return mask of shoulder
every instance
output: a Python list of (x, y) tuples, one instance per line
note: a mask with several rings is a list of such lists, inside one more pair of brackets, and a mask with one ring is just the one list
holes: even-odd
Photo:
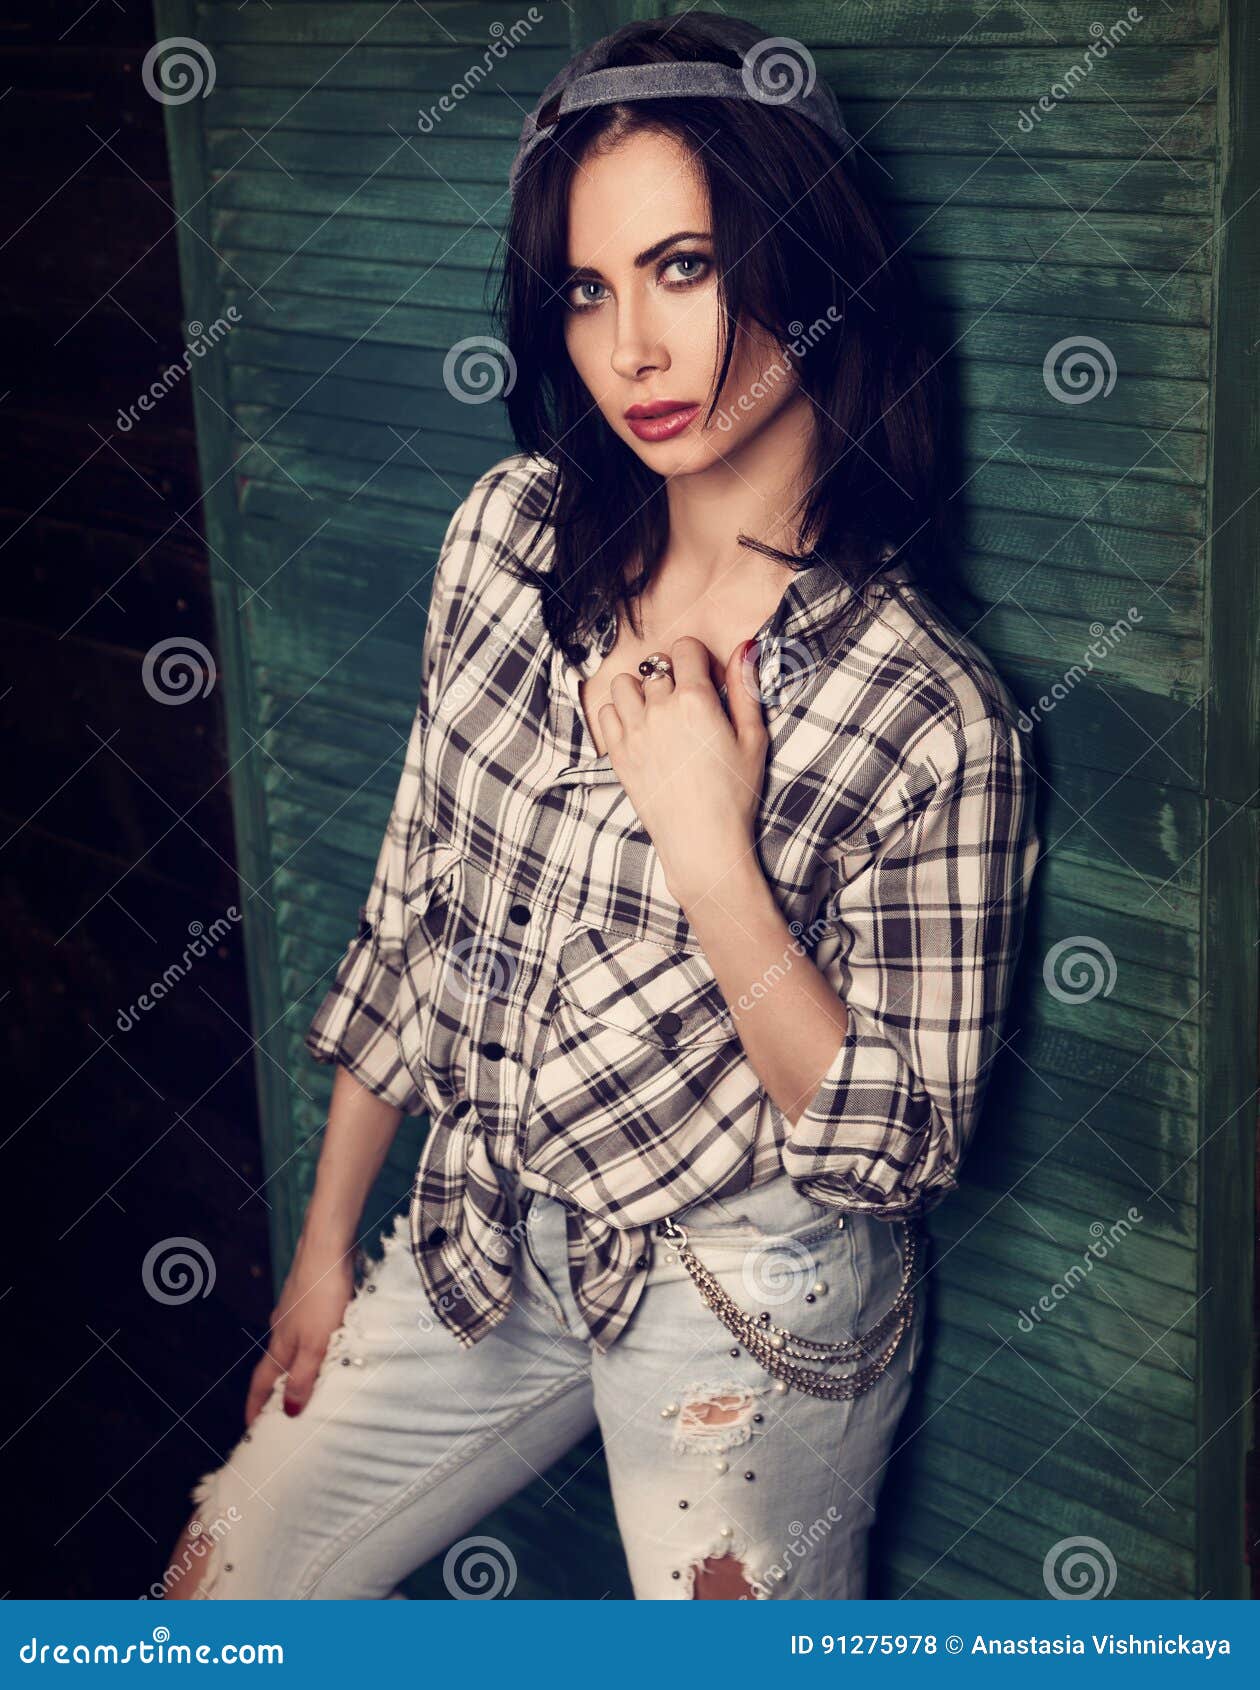
[(969, 743), (982, 746), (989, 740), (1003, 740), (1020, 732), (1020, 713), (1017, 703), (990, 656), (933, 599), (912, 582), (900, 578), (880, 598), (877, 638), (889, 641), (897, 656), (898, 684), (908, 689), (917, 701), (921, 733), (919, 751)]
[(537, 589), (526, 589), (507, 566), (521, 558), (535, 564), (534, 543), (547, 506), (556, 470), (546, 459), (517, 452), (502, 459), (479, 474), (450, 517), (431, 579), (427, 614), (433, 642), (444, 654), (437, 659), (439, 669), (449, 665), (450, 654), (478, 637), (478, 631), (492, 622), (512, 631), (517, 640), (527, 639), (533, 625), (521, 595), (529, 593), (536, 602)]
[(917, 810), (936, 793), (954, 789), (961, 779), (970, 791), (989, 783), (1024, 784), (1028, 758), (1017, 704), (990, 657), (929, 596), (900, 574), (879, 585), (876, 606), (852, 644), (842, 650), (811, 707), (815, 721), (835, 723), (836, 739), (825, 756), (847, 788), (857, 781), (865, 793), (868, 817), (903, 817)]
[(515, 452), (481, 472), (451, 519), (447, 540), (458, 539), (476, 549), (496, 556), (521, 546), (536, 529), (547, 506), (556, 473), (555, 466), (539, 456)]

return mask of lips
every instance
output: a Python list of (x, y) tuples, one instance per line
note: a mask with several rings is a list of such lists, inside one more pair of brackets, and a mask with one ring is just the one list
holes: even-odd
[(632, 406), (624, 413), (627, 423), (636, 436), (647, 441), (658, 441), (674, 437), (688, 427), (699, 413), (700, 407), (697, 403), (661, 399)]

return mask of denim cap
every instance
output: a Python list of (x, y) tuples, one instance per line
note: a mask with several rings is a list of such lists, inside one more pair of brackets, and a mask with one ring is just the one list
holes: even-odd
[[(626, 37), (642, 32), (642, 20), (626, 24), (575, 55), (549, 83), (524, 122), (509, 176), (509, 188), (514, 194), (527, 159), (548, 136), (557, 119), (574, 110), (623, 101), (700, 96), (736, 99), (799, 111), (842, 146), (854, 140), (846, 128), (839, 103), (826, 84), (817, 79), (813, 61), (800, 42), (765, 35), (755, 24), (719, 14), (690, 12), (689, 20), (704, 19), (716, 42), (738, 52), (742, 61), (739, 67), (713, 61), (675, 61), (608, 67), (607, 60)], [(539, 126), (539, 115), (560, 96), (547, 124)]]

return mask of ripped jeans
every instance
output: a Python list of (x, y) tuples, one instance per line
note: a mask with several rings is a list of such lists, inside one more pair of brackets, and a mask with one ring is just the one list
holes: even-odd
[[(442, 1571), (452, 1595), (488, 1593), (461, 1578), (508, 1577), (509, 1565), (473, 1533), (478, 1523), (598, 1425), (606, 1454), (616, 1518), (636, 1599), (690, 1598), (697, 1570), (711, 1557), (734, 1556), (753, 1597), (856, 1599), (866, 1594), (868, 1532), (922, 1345), (924, 1295), (916, 1284), (914, 1317), (883, 1376), (857, 1398), (830, 1401), (781, 1385), (753, 1360), (707, 1306), (668, 1243), (655, 1237), (643, 1292), (630, 1323), (603, 1357), (586, 1338), (567, 1278), (564, 1208), (535, 1194), (520, 1227), (513, 1304), (506, 1318), (471, 1348), (463, 1348), (430, 1312), (410, 1254), (406, 1218), (402, 1215), (332, 1338), (310, 1401), (299, 1417), (284, 1416), (282, 1380), (223, 1468), (201, 1480), (193, 1495), (210, 1558), (197, 1595), (219, 1598), (371, 1599), (387, 1597), (407, 1574), (449, 1548)], [(901, 1284), (905, 1226), (824, 1208), (799, 1194), (785, 1175), (738, 1195), (699, 1203), (678, 1217), (696, 1254), (743, 1310), (768, 1309), (775, 1325), (817, 1339), (853, 1338), (887, 1310)], [(518, 1193), (502, 1174), (516, 1221)]]

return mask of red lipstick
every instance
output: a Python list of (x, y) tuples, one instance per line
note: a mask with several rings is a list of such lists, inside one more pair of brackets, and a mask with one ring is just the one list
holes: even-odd
[(661, 399), (632, 406), (624, 413), (630, 427), (637, 437), (650, 442), (660, 441), (671, 438), (685, 430), (699, 413), (700, 407), (697, 403)]

